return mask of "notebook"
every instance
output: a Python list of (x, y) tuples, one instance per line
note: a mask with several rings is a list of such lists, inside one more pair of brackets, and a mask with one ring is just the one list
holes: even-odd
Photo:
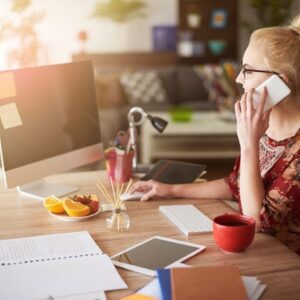
[(221, 299), (242, 300), (246, 300), (248, 299), (246, 291), (242, 281), (240, 273), (238, 268), (234, 266), (220, 266), (218, 267), (205, 267), (183, 268), (177, 268), (171, 269), (171, 275), (172, 297), (173, 300), (205, 299), (215, 300)]
[(56, 299), (56, 297), (68, 297), (75, 300), (77, 295), (83, 295), (87, 294), (86, 299), (89, 299), (88, 294), (95, 292), (99, 294), (106, 290), (112, 290), (126, 288), (127, 286), (118, 273), (108, 256), (104, 254), (87, 232), (76, 232), (46, 235), (14, 239), (0, 240), (0, 280), (1, 284), (0, 295), (0, 299)]
[(171, 270), (169, 269), (157, 269), (157, 276), (159, 283), (162, 296), (162, 300), (172, 300), (171, 278)]
[[(244, 285), (248, 296), (249, 300), (258, 300), (261, 296), (266, 288), (266, 284), (261, 283), (261, 282), (258, 278), (251, 276), (241, 276)], [(151, 281), (147, 284), (137, 291), (137, 293), (150, 296), (154, 298), (156, 300), (164, 300), (158, 278), (157, 278), (152, 281)], [(192, 267), (181, 263), (172, 266), (173, 268), (182, 267)]]
[(190, 163), (170, 160), (159, 160), (148, 172), (145, 176), (140, 179), (145, 180), (153, 179), (160, 182), (170, 184), (177, 184), (190, 183), (194, 182), (197, 178), (201, 176), (206, 169), (206, 165)]

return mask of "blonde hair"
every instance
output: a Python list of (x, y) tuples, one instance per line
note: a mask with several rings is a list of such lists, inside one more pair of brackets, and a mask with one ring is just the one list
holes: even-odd
[(294, 18), (290, 25), (281, 27), (271, 27), (259, 29), (253, 32), (250, 39), (250, 42), (259, 43), (263, 46), (263, 56), (266, 64), (270, 70), (286, 75), (288, 79), (288, 84), (293, 94), (299, 95), (300, 91), (300, 14)]

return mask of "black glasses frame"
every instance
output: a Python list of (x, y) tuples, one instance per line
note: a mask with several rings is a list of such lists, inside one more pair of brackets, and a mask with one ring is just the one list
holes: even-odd
[(266, 70), (262, 70), (254, 69), (246, 68), (243, 64), (241, 68), (241, 69), (244, 79), (246, 78), (246, 72), (252, 72), (267, 73), (278, 75), (280, 75), (280, 73), (274, 71)]

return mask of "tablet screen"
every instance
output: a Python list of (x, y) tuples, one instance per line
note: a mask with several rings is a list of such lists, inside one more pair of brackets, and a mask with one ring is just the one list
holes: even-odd
[(128, 249), (112, 257), (113, 262), (117, 262), (116, 265), (124, 267), (133, 270), (139, 271), (138, 267), (139, 268), (150, 270), (154, 272), (158, 268), (163, 268), (168, 266), (172, 264), (183, 260), (199, 252), (205, 248), (204, 246), (184, 242), (162, 237), (157, 236), (150, 239), (142, 243)]

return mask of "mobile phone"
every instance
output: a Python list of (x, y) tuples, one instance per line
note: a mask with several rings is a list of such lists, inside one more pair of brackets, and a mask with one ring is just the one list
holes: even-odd
[(257, 108), (261, 98), (261, 96), (264, 90), (264, 87), (266, 87), (268, 93), (266, 101), (264, 108), (264, 112), (268, 110), (277, 104), (291, 93), (291, 91), (284, 81), (277, 75), (273, 75), (265, 81), (259, 86), (256, 88), (253, 94), (253, 103), (255, 108)]

